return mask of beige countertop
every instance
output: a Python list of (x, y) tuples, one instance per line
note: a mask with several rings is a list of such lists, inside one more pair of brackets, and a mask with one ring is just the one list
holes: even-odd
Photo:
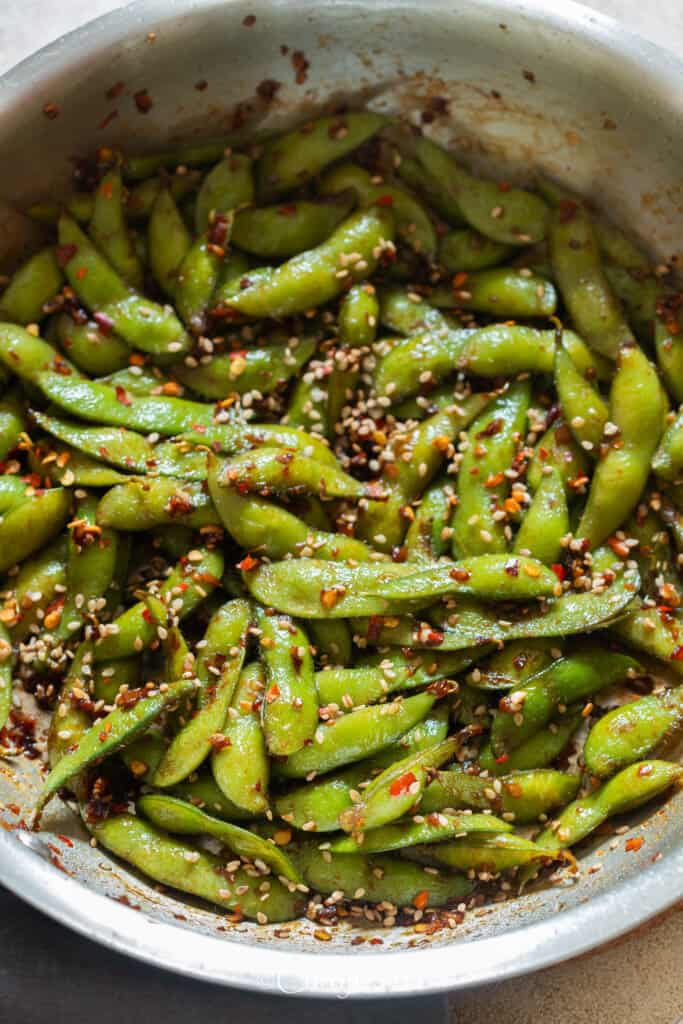
[[(454, 996), (450, 1001), (450, 1024), (496, 1024), (503, 1019), (507, 1024), (534, 1024), (542, 1020), (558, 1024), (624, 1024), (625, 1020), (647, 1024), (683, 1024), (683, 971), (679, 968), (683, 955), (683, 904), (658, 920), (598, 952), (536, 974)], [(47, 42), (88, 19), (123, 5), (115, 0), (29, 0), (2, 0), (0, 7), (0, 73)], [(588, 5), (614, 17), (649, 39), (671, 49), (683, 47), (683, 0), (590, 0)], [(549, 7), (563, 1), (549, 0)]]

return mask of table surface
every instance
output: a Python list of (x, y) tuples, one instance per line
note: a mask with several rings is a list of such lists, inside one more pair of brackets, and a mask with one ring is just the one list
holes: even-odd
[[(262, 1024), (277, 1016), (283, 1024), (312, 1024), (324, 1016), (327, 1024), (398, 1023), (418, 1014), (422, 1024), (436, 1022), (494, 1024), (504, 1018), (507, 1024), (533, 1024), (543, 1018), (557, 1024), (621, 1024), (632, 1017), (653, 1024), (683, 1024), (683, 974), (679, 968), (683, 949), (683, 904), (641, 930), (594, 954), (535, 974), (453, 996), (377, 1002), (305, 1000), (254, 995), (184, 979), (144, 965), (104, 949), (54, 923), (0, 888), (0, 1020), (20, 1020), (30, 1024), (78, 1024), (86, 1019), (101, 1024), (142, 1024), (157, 1016), (167, 1024), (222, 1020), (223, 1012), (234, 1020)], [(0, 72), (49, 41), (90, 18), (124, 5), (120, 0), (21, 0), (7, 0), (0, 4)], [(664, 47), (683, 46), (683, 3), (677, 0), (588, 0), (590, 6), (613, 16)]]

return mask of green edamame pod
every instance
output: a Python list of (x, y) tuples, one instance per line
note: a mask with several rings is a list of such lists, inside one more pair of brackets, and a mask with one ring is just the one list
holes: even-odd
[(497, 776), (511, 772), (544, 768), (548, 766), (563, 752), (582, 720), (581, 707), (566, 711), (562, 716), (558, 714), (555, 720), (550, 722), (549, 727), (540, 730), (509, 754), (505, 754), (498, 758), (494, 757), (490, 745), (486, 745), (479, 753), (478, 764), (492, 776)]
[(17, 644), (25, 641), (27, 637), (43, 628), (45, 614), (57, 593), (56, 588), (64, 586), (66, 578), (66, 564), (67, 552), (66, 537), (62, 535), (41, 550), (31, 558), (24, 561), (14, 581), (13, 589), (7, 593), (4, 602), (5, 621), (10, 629), (13, 643)]
[(108, 705), (114, 705), (123, 685), (127, 689), (134, 689), (141, 676), (141, 666), (139, 657), (132, 657), (102, 662), (94, 666), (92, 679), (93, 683), (93, 696), (95, 700), (102, 700)]
[[(430, 385), (455, 372), (467, 340), (474, 332), (469, 328), (452, 328), (445, 320), (440, 326), (432, 327), (400, 341), (378, 360), (374, 377), (375, 389), (378, 395), (389, 397), (396, 403), (420, 390), (421, 385)], [(421, 368), (417, 374), (416, 367)]]
[(141, 288), (143, 283), (143, 269), (128, 231), (124, 210), (123, 187), (119, 168), (112, 168), (101, 180), (95, 193), (92, 217), (89, 224), (89, 233), (95, 244), (124, 281), (137, 289)]
[(86, 807), (85, 824), (103, 847), (134, 866), (159, 883), (204, 899), (226, 909), (236, 911), (247, 917), (270, 922), (286, 921), (299, 916), (304, 906), (300, 895), (291, 893), (279, 880), (270, 878), (267, 893), (261, 889), (263, 878), (260, 873), (255, 876), (243, 869), (228, 872), (222, 859), (170, 836), (141, 819), (129, 814), (112, 815), (100, 821), (89, 821)]
[(197, 660), (197, 675), (201, 685), (198, 710), (174, 737), (151, 778), (152, 785), (164, 788), (177, 784), (198, 768), (214, 747), (214, 738), (220, 737), (244, 659), (251, 613), (248, 601), (234, 600), (223, 605), (211, 619), (204, 638), (205, 644)]
[(450, 547), (451, 531), (450, 522), (455, 500), (452, 485), (448, 482), (448, 478), (441, 477), (426, 490), (413, 514), (413, 518), (405, 535), (404, 542), (408, 562), (430, 562), (446, 554)]
[(499, 711), (494, 720), (491, 731), (491, 742), (494, 755), (500, 756), (519, 747), (547, 723), (559, 704), (568, 704), (592, 696), (606, 687), (636, 675), (641, 671), (639, 663), (629, 656), (604, 650), (597, 644), (591, 644), (582, 651), (574, 651), (569, 657), (558, 659), (524, 684), (520, 689), (504, 696), (499, 703)]
[(677, 402), (683, 402), (683, 330), (680, 325), (681, 294), (671, 294), (663, 293), (656, 304), (656, 311), (654, 319), (654, 339), (657, 361), (668, 390)]
[(0, 732), (8, 721), (12, 705), (12, 679), (14, 659), (10, 635), (4, 624), (0, 623)]
[(436, 257), (437, 245), (436, 232), (428, 214), (417, 199), (401, 187), (388, 183), (377, 183), (370, 174), (361, 167), (351, 163), (344, 163), (335, 167), (325, 175), (319, 186), (322, 193), (336, 195), (350, 190), (354, 192), (362, 209), (375, 205), (390, 208), (394, 218), (397, 237), (418, 253), (430, 259)]
[(404, 598), (438, 597), (451, 593), (467, 594), (490, 600), (521, 600), (552, 595), (557, 582), (555, 575), (535, 559), (522, 556), (481, 555), (454, 563), (445, 562), (434, 568), (408, 566), (412, 571), (406, 576), (382, 578), (383, 566), (374, 566), (369, 571), (370, 579), (359, 586), (360, 593), (372, 596), (383, 596), (389, 601)]
[(62, 285), (63, 277), (53, 247), (46, 247), (31, 257), (14, 273), (0, 298), (0, 320), (9, 320), (22, 325), (41, 322), (45, 315), (44, 307), (58, 293)]
[[(316, 248), (300, 254), (274, 269), (269, 267), (248, 272), (248, 285), (240, 290), (222, 287), (218, 292), (217, 313), (229, 318), (242, 315), (250, 317), (279, 317), (296, 314), (328, 302), (345, 290), (349, 283), (364, 279), (374, 271), (379, 261), (383, 246), (392, 241), (394, 230), (390, 212), (375, 207), (352, 215), (341, 223), (327, 240)], [(359, 258), (353, 263), (343, 268), (340, 260), (341, 254), (355, 253)]]
[(589, 796), (582, 797), (567, 806), (552, 824), (537, 837), (537, 845), (547, 850), (554, 851), (574, 845), (583, 839), (611, 816), (633, 810), (659, 795), (679, 780), (683, 774), (683, 769), (680, 765), (664, 761), (642, 761), (625, 768)]
[(548, 566), (559, 561), (563, 551), (562, 540), (569, 531), (570, 526), (569, 513), (564, 485), (561, 476), (555, 469), (549, 474), (543, 476), (531, 503), (525, 514), (515, 538), (513, 548), (514, 553), (527, 554)]
[(97, 314), (99, 322), (112, 330), (130, 346), (157, 356), (182, 353), (189, 348), (189, 342), (180, 323), (173, 312), (128, 288), (122, 279), (100, 254), (74, 220), (62, 214), (58, 227), (60, 249), (64, 254), (64, 270), (71, 286), (84, 304), (93, 314)]
[(289, 852), (310, 888), (323, 893), (341, 892), (350, 898), (362, 892), (362, 899), (374, 903), (388, 902), (397, 906), (408, 906), (418, 899), (421, 906), (437, 906), (466, 897), (471, 892), (472, 884), (465, 876), (449, 874), (443, 876), (391, 855), (380, 855), (370, 858), (357, 854), (333, 854), (326, 858), (314, 842), (298, 844)]
[(26, 428), (23, 405), (19, 391), (12, 390), (0, 397), (0, 461), (4, 461), (17, 444), (22, 433)]
[(204, 178), (197, 195), (195, 211), (195, 230), (198, 235), (207, 230), (212, 222), (212, 214), (226, 214), (238, 207), (252, 203), (254, 196), (254, 189), (251, 160), (243, 154), (234, 153), (215, 165)]
[(675, 675), (683, 675), (683, 664), (681, 660), (682, 636), (676, 618), (669, 622), (669, 616), (659, 614), (656, 608), (641, 606), (641, 601), (634, 601), (634, 607), (623, 617), (611, 626), (611, 631), (631, 648), (663, 661)]
[(683, 689), (679, 687), (659, 695), (646, 696), (611, 710), (595, 723), (585, 741), (583, 754), (586, 767), (591, 774), (603, 778), (648, 755), (669, 737), (676, 734), (683, 723)]
[[(210, 242), (207, 236), (201, 235), (190, 247), (178, 268), (174, 292), (174, 300), (180, 317), (190, 331), (195, 335), (200, 335), (207, 329), (207, 316), (221, 272), (224, 257), (222, 247)], [(220, 231), (227, 241), (231, 221), (225, 220), (225, 228)]]
[(114, 577), (118, 555), (118, 535), (111, 529), (101, 529), (96, 522), (97, 498), (88, 495), (76, 508), (74, 517), (69, 525), (68, 557), (66, 571), (66, 591), (60, 621), (52, 633), (56, 641), (71, 639), (78, 634), (94, 611), (97, 601), (106, 594)]
[(555, 312), (557, 301), (556, 289), (549, 280), (533, 275), (524, 274), (514, 268), (503, 267), (469, 272), (463, 272), (453, 279), (459, 283), (438, 286), (430, 293), (429, 302), (438, 307), (463, 309), (498, 316), (505, 319), (547, 317)]
[(299, 452), (285, 451), (278, 447), (265, 446), (257, 450), (233, 457), (226, 463), (218, 481), (221, 486), (234, 488), (241, 494), (253, 492), (267, 496), (274, 495), (284, 497), (304, 493), (310, 493), (325, 498), (357, 499), (377, 496), (377, 486), (370, 488), (342, 471), (317, 461)]
[(357, 838), (351, 835), (333, 841), (330, 848), (333, 853), (352, 853), (369, 854), (386, 852), (413, 847), (419, 844), (432, 844), (473, 833), (491, 833), (502, 834), (512, 832), (512, 825), (490, 814), (465, 813), (459, 815), (434, 812), (425, 816), (420, 815), (367, 831)]
[(277, 765), (277, 773), (284, 778), (305, 778), (312, 772), (327, 772), (370, 756), (395, 743), (405, 733), (425, 717), (435, 702), (435, 696), (425, 693), (394, 702), (355, 710), (318, 728), (313, 743), (299, 750)]
[(482, 270), (504, 262), (515, 251), (512, 246), (495, 241), (470, 228), (466, 228), (448, 232), (442, 236), (439, 246), (439, 263), (447, 270), (454, 272), (462, 272)]
[(676, 481), (683, 473), (683, 411), (679, 411), (677, 418), (668, 426), (661, 440), (659, 447), (655, 453), (652, 462), (652, 467), (657, 476), (670, 482)]
[(71, 373), (78, 380), (80, 375), (76, 367), (50, 344), (20, 327), (9, 323), (1, 323), (0, 328), (0, 362), (11, 372), (23, 380), (36, 384), (39, 377), (44, 371), (56, 371), (65, 381)]
[(213, 355), (207, 362), (201, 362), (195, 368), (180, 364), (172, 369), (178, 380), (204, 398), (221, 399), (231, 393), (245, 394), (256, 389), (263, 394), (271, 393), (288, 380), (301, 374), (303, 368), (315, 351), (317, 340), (312, 337), (291, 340), (296, 341), (296, 345), (280, 344), (264, 345), (234, 352), (223, 352)]
[(622, 345), (633, 343), (632, 334), (616, 299), (612, 293), (602, 267), (598, 243), (588, 214), (578, 202), (571, 202), (553, 216), (550, 233), (550, 246), (554, 276), (578, 333), (599, 353), (615, 360)]
[(587, 451), (598, 454), (605, 426), (609, 418), (609, 410), (598, 390), (581, 374), (566, 351), (559, 347), (555, 357), (554, 382), (566, 421), (578, 443)]
[(248, 253), (266, 259), (286, 259), (318, 246), (325, 241), (344, 217), (348, 216), (354, 204), (352, 192), (348, 192), (315, 200), (301, 200), (264, 207), (242, 209), (236, 214), (232, 237), (233, 244)]
[(432, 709), (424, 719), (410, 729), (396, 742), (390, 744), (374, 755), (339, 771), (327, 774), (318, 780), (308, 780), (275, 797), (274, 808), (278, 815), (295, 828), (306, 831), (312, 828), (318, 832), (336, 831), (340, 825), (338, 821), (340, 814), (352, 807), (356, 789), (375, 774), (411, 752), (417, 753), (443, 741), (446, 737), (449, 725), (448, 707), (444, 702)]
[(74, 776), (83, 771), (92, 764), (115, 752), (144, 730), (170, 705), (175, 703), (195, 688), (195, 680), (185, 678), (166, 684), (165, 690), (140, 690), (134, 703), (126, 702), (92, 725), (81, 737), (76, 748), (63, 756), (49, 774), (36, 803), (35, 820), (39, 820), (43, 809), (52, 796)]
[(266, 687), (262, 663), (254, 662), (242, 670), (223, 729), (224, 742), (214, 749), (211, 758), (211, 769), (216, 783), (223, 795), (245, 812), (256, 815), (264, 813), (268, 805), (268, 785), (270, 770), (268, 755), (259, 710)]
[[(502, 625), (496, 611), (466, 599), (458, 600), (457, 619), (449, 624), (450, 610), (437, 608), (430, 616), (431, 622), (421, 623), (407, 616), (371, 626), (372, 643), (434, 649), (436, 647), (443, 651), (459, 650), (486, 641), (505, 642), (512, 639), (565, 636), (607, 626), (620, 619), (635, 601), (639, 585), (639, 576), (636, 570), (628, 569), (607, 583), (606, 589), (593, 590), (580, 593), (568, 591), (539, 613), (534, 609), (523, 610), (517, 617), (508, 619)], [(363, 635), (367, 635), (368, 625), (366, 621), (358, 620), (355, 628)]]
[(189, 803), (168, 795), (151, 794), (140, 797), (136, 806), (152, 824), (171, 833), (187, 835), (208, 835), (220, 841), (238, 856), (252, 862), (260, 861), (269, 866), (277, 877), (281, 876), (296, 884), (303, 882), (301, 876), (283, 850), (256, 833), (239, 826), (225, 822), (211, 816)]
[(576, 531), (577, 536), (585, 538), (593, 548), (601, 543), (619, 526), (635, 507), (643, 490), (650, 471), (651, 461), (661, 435), (665, 410), (663, 395), (656, 371), (643, 352), (637, 346), (623, 347), (618, 355), (617, 368), (610, 394), (610, 419), (617, 429), (617, 434), (610, 436), (610, 447), (597, 464), (584, 511)]
[(304, 744), (313, 740), (318, 722), (318, 705), (312, 656), (307, 636), (290, 618), (267, 614), (257, 609), (256, 621), (260, 631), (260, 641), (266, 676), (266, 687), (262, 708), (262, 718), (267, 747), (271, 754), (289, 756), (306, 749)]
[(412, 754), (394, 763), (374, 778), (363, 792), (360, 800), (354, 803), (353, 807), (340, 815), (339, 824), (344, 831), (357, 836), (364, 832), (390, 823), (400, 818), (418, 803), (427, 783), (430, 769), (437, 768), (454, 757), (461, 743), (460, 737), (452, 737), (417, 754)]
[(456, 197), (448, 187), (448, 180), (444, 180), (430, 173), (429, 169), (417, 160), (402, 153), (398, 171), (400, 178), (419, 195), (423, 196), (431, 207), (439, 213), (450, 226), (457, 227), (467, 224)]
[(443, 654), (408, 657), (399, 652), (393, 656), (383, 654), (375, 659), (380, 664), (345, 668), (328, 668), (316, 673), (316, 687), (321, 705), (335, 704), (346, 707), (375, 703), (393, 692), (425, 687), (434, 682), (455, 676), (471, 664), (478, 652), (474, 650)]
[(380, 318), (382, 325), (407, 337), (423, 330), (449, 329), (449, 321), (442, 312), (420, 298), (417, 294), (395, 286), (381, 288), (379, 293), (380, 301)]
[(97, 515), (98, 523), (121, 530), (139, 531), (162, 525), (183, 525), (195, 528), (219, 523), (218, 515), (209, 497), (200, 483), (185, 483), (172, 477), (156, 477), (130, 481), (111, 488), (100, 500)]
[(168, 296), (173, 297), (177, 289), (180, 268), (191, 248), (192, 237), (176, 204), (168, 189), (163, 188), (159, 193), (152, 208), (148, 225), (148, 246), (150, 267), (157, 284)]
[(517, 825), (529, 823), (572, 800), (578, 791), (580, 780), (578, 776), (547, 769), (514, 772), (495, 780), (484, 776), (468, 773), (466, 769), (454, 768), (438, 772), (435, 779), (424, 792), (419, 812), (425, 814), (450, 808), (456, 810), (463, 807), (470, 807), (481, 810), (489, 809), (504, 816), (504, 820), (514, 820)]
[(574, 441), (570, 429), (564, 420), (560, 419), (555, 421), (541, 437), (537, 443), (529, 467), (527, 478), (530, 488), (535, 492), (539, 487), (544, 475), (548, 475), (555, 471), (559, 472), (569, 500), (581, 484), (582, 477), (587, 482), (586, 472), (587, 462), (583, 451)]
[[(379, 302), (374, 287), (363, 284), (355, 284), (346, 294), (340, 302), (338, 321), (339, 340), (342, 344), (355, 348), (371, 345), (375, 338), (379, 317)], [(332, 422), (336, 422), (337, 416), (331, 415)]]
[(426, 137), (422, 136), (415, 141), (415, 154), (419, 162), (455, 200), (462, 215), (469, 225), (487, 237), (502, 243), (516, 246), (529, 244), (542, 240), (546, 233), (549, 211), (544, 201), (538, 196), (519, 188), (510, 188), (502, 192), (497, 183), (478, 178), (469, 173), (454, 160), (451, 155)]
[(495, 653), (483, 664), (474, 669), (467, 677), (467, 684), (478, 689), (491, 690), (501, 689), (505, 690), (515, 688), (548, 666), (554, 658), (550, 651), (553, 646), (552, 640), (512, 640)]
[(308, 624), (308, 630), (313, 644), (316, 649), (316, 656), (320, 664), (324, 665), (347, 666), (352, 662), (352, 639), (348, 623), (343, 620), (311, 620)]
[[(162, 601), (174, 604), (174, 614), (181, 618), (190, 614), (220, 583), (224, 564), (223, 553), (207, 549), (197, 548), (199, 557), (191, 558), (183, 556), (171, 574), (166, 578), (159, 591)], [(106, 636), (98, 641), (94, 653), (95, 661), (128, 656), (149, 646), (157, 636), (157, 629), (151, 616), (145, 613), (146, 605), (141, 601), (124, 611), (111, 625), (116, 629), (110, 628)]]
[(450, 841), (418, 849), (417, 854), (423, 853), (430, 861), (455, 870), (491, 873), (496, 873), (534, 862), (549, 859), (549, 853), (535, 843), (518, 835), (502, 834), (498, 835), (472, 834)]
[(83, 323), (76, 323), (68, 313), (61, 313), (50, 323), (54, 325), (54, 335), (60, 346), (68, 355), (75, 365), (84, 373), (99, 376), (110, 374), (129, 366), (130, 348), (124, 341), (114, 335), (108, 327), (104, 331), (93, 319)]
[(288, 555), (302, 556), (315, 553), (320, 558), (353, 558), (359, 561), (368, 561), (373, 554), (372, 550), (360, 541), (345, 535), (311, 529), (306, 522), (287, 510), (254, 496), (243, 497), (232, 488), (224, 487), (219, 481), (221, 463), (209, 457), (208, 481), (209, 492), (221, 522), (241, 547), (275, 559), (284, 558)]
[(495, 508), (501, 507), (507, 491), (507, 481), (503, 473), (510, 468), (519, 438), (524, 433), (530, 400), (530, 388), (528, 382), (518, 382), (487, 408), (472, 424), (468, 433), (468, 447), (464, 454), (459, 473), (459, 501), (452, 517), (453, 537), (452, 545), (454, 557), (464, 557), (489, 553), (503, 553), (507, 546), (503, 522), (493, 516)]
[(30, 501), (26, 501), (3, 516), (0, 522), (0, 571), (5, 571), (40, 549), (58, 533), (67, 520), (70, 507), (70, 492), (64, 488), (51, 488), (34, 496)]
[(320, 173), (325, 167), (347, 155), (377, 133), (385, 122), (385, 118), (375, 113), (364, 111), (322, 118), (295, 129), (266, 143), (257, 166), (258, 190), (260, 197), (268, 199), (297, 188)]

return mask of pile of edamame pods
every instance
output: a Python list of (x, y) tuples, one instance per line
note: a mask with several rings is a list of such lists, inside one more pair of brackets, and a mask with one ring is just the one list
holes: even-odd
[(103, 148), (63, 205), (39, 204), (27, 211), (44, 229), (44, 245), (15, 271), (0, 294), (0, 516), (0, 740), (5, 757), (18, 753), (19, 689), (51, 709), (46, 774), (34, 821), (58, 792), (76, 806), (93, 840), (156, 882), (209, 901), (231, 917), (266, 924), (297, 918), (415, 925), (455, 914), (574, 861), (567, 851), (605, 822), (671, 790), (683, 774), (674, 752), (683, 724), (683, 644), (680, 569), (683, 553), (683, 334), (678, 318), (681, 302), (668, 273), (585, 201), (540, 178), (531, 190), (477, 177), (426, 135), (367, 111), (326, 117), (256, 145), (223, 140), (135, 158)]

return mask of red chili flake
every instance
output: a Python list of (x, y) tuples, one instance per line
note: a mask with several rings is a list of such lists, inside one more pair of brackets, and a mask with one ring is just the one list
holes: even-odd
[(522, 73), (524, 78), (531, 83), (535, 83), (536, 79), (535, 73), (527, 69), (523, 69)]
[(265, 698), (267, 704), (271, 704), (281, 696), (281, 692), (277, 684), (272, 684), (268, 690), (266, 691)]
[(484, 486), (488, 489), (492, 489), (498, 487), (506, 479), (503, 471), (490, 475), (485, 482)]
[(307, 72), (310, 66), (310, 62), (306, 58), (303, 52), (297, 50), (292, 53), (291, 60), (292, 65), (296, 73), (295, 78), (296, 84), (301, 85), (305, 83), (307, 76)]
[(389, 207), (393, 206), (394, 200), (392, 196), (388, 194), (380, 196), (375, 200), (375, 205), (382, 207)]
[(495, 763), (499, 764), (503, 764), (507, 762), (509, 759), (510, 755), (508, 754), (503, 754), (496, 758), (495, 759)]
[(464, 271), (459, 271), (461, 272), (456, 273), (452, 281), (452, 287), (455, 289), (461, 289), (466, 283), (468, 279), (468, 273)]
[(108, 89), (105, 94), (105, 97), (110, 100), (116, 99), (120, 96), (123, 91), (125, 87), (123, 81), (119, 81)]
[(55, 250), (57, 261), (60, 267), (65, 267), (76, 254), (78, 250), (77, 246), (73, 244), (57, 245)]
[(296, 216), (298, 208), (296, 203), (290, 203), (288, 204), (284, 204), (279, 207), (277, 211), (278, 215), (288, 217)]
[(209, 742), (212, 748), (213, 749), (218, 751), (229, 747), (232, 745), (229, 737), (223, 734), (216, 733), (209, 736)]
[(119, 403), (125, 406), (132, 406), (132, 400), (131, 400), (123, 386), (117, 384), (115, 388), (116, 399)]
[(148, 89), (143, 89), (133, 94), (133, 98), (138, 111), (143, 114), (147, 114), (151, 109), (153, 105), (153, 102), (147, 90)]
[(565, 223), (574, 219), (579, 208), (578, 202), (572, 199), (565, 199), (560, 199), (559, 206), (559, 218), (561, 223)]
[(257, 86), (256, 91), (258, 96), (267, 103), (272, 102), (278, 92), (281, 88), (281, 83), (273, 79), (265, 79)]
[(255, 24), (256, 20), (256, 15), (250, 14), (244, 18), (242, 23), (244, 27), (251, 27)]
[(243, 571), (250, 571), (258, 567), (260, 563), (260, 559), (254, 558), (251, 554), (247, 554), (235, 567)]
[(671, 656), (671, 660), (683, 661), (683, 645), (679, 645), (674, 651)]
[(390, 794), (393, 796), (398, 796), (403, 795), (408, 792), (410, 788), (417, 780), (416, 776), (411, 770), (393, 781), (390, 786)]
[(43, 113), (48, 119), (53, 120), (59, 116), (60, 110), (59, 106), (55, 103), (51, 102), (47, 102), (43, 107)]
[(89, 271), (87, 267), (79, 267), (76, 272), (76, 277), (78, 280), (82, 280), (87, 276)]
[(152, 614), (149, 609), (145, 607), (142, 611), (142, 617), (148, 624), (153, 625), (155, 620)]
[(507, 182), (498, 182), (498, 190), (503, 193), (509, 192), (512, 186)]
[(371, 615), (368, 621), (367, 634), (367, 641), (372, 645), (376, 644), (380, 637), (384, 624), (384, 617), (380, 615)]
[(444, 640), (444, 635), (441, 631), (434, 629), (427, 631), (423, 638), (424, 642), (431, 646), (438, 646), (442, 644)]
[(212, 245), (223, 246), (227, 243), (230, 227), (230, 220), (225, 214), (219, 213), (215, 215), (208, 233), (208, 240)]
[(644, 844), (644, 839), (641, 837), (637, 837), (633, 838), (629, 838), (625, 843), (625, 849), (628, 853), (632, 851), (637, 852)]
[(427, 905), (429, 898), (429, 894), (427, 890), (422, 890), (416, 894), (412, 901), (414, 907), (419, 910), (423, 910)]
[(118, 111), (119, 110), (115, 109), (108, 114), (107, 114), (97, 126), (98, 130), (103, 130), (107, 128), (118, 116)]
[(618, 538), (614, 537), (609, 537), (607, 542), (612, 551), (620, 558), (629, 558), (630, 549), (626, 543)]
[(559, 581), (562, 582), (564, 581), (566, 574), (565, 568), (561, 564), (557, 563), (551, 563), (551, 569), (554, 573)]
[(458, 582), (464, 583), (468, 581), (472, 575), (470, 571), (459, 568), (451, 570), (449, 574), (451, 578)]
[(113, 332), (114, 324), (113, 320), (107, 315), (101, 312), (95, 312), (93, 315), (93, 319), (105, 336), (109, 336)]
[(499, 417), (491, 420), (486, 427), (475, 435), (477, 438), (490, 437), (494, 436), (501, 432), (503, 428), (503, 419)]
[(191, 499), (187, 496), (179, 493), (175, 493), (170, 496), (167, 505), (167, 510), (172, 518), (184, 516), (191, 513), (193, 509), (193, 505)]

